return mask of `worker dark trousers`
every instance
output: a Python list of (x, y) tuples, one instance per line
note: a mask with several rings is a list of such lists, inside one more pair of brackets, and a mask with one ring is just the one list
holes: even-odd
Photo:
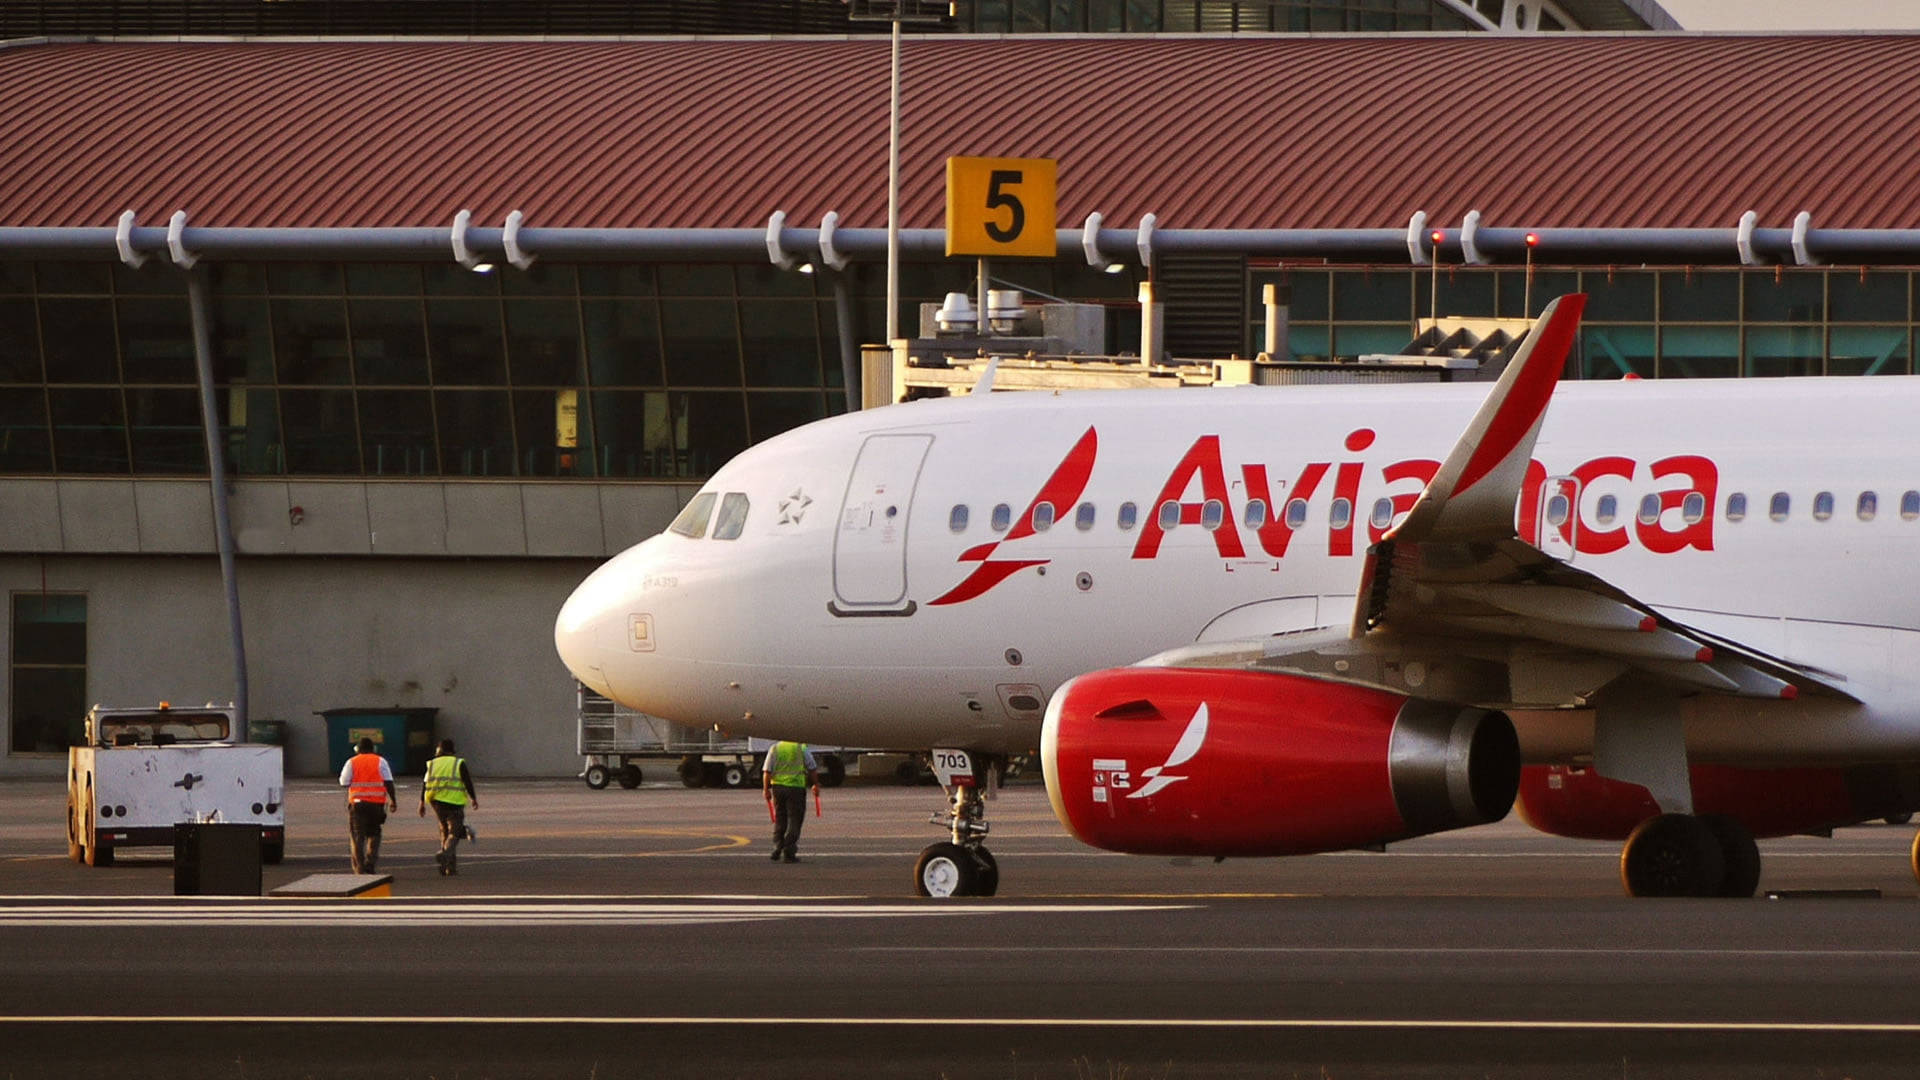
[(806, 791), (804, 787), (775, 784), (771, 788), (775, 807), (774, 850), (776, 854), (795, 856), (797, 844), (805, 818)]
[(456, 850), (464, 834), (464, 805), (429, 800), (439, 824), (440, 850), (436, 858), (442, 869), (442, 873), (448, 875), (456, 873)]
[(385, 804), (381, 802), (355, 801), (350, 804), (350, 832), (352, 868), (355, 873), (366, 874), (375, 873), (381, 838), (382, 826), (386, 818)]

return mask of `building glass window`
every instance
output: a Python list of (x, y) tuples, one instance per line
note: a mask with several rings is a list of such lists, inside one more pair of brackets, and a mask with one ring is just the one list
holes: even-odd
[(1683, 317), (1690, 321), (1713, 322), (1736, 322), (1741, 318), (1740, 301), (1742, 275), (1735, 271), (1669, 271), (1659, 275), (1661, 314), (1667, 318)]
[(197, 380), (189, 306), (183, 299), (139, 298), (120, 298), (116, 301), (122, 374), (128, 383), (194, 384)]
[(53, 466), (47, 421), (45, 392), (37, 388), (0, 388), (0, 473), (51, 473)]
[(1581, 378), (1600, 380), (1612, 380), (1632, 375), (1644, 378), (1653, 378), (1657, 370), (1656, 332), (1653, 326), (1608, 326), (1583, 324), (1580, 328), (1581, 354), (1572, 362), (1579, 362)]
[(87, 606), (84, 594), (13, 593), (11, 608), (11, 653), (9, 753), (16, 754), (61, 754), (84, 741), (84, 717), (87, 710)]
[(667, 384), (674, 387), (715, 386), (739, 387), (741, 383), (739, 340), (735, 303), (731, 300), (684, 299), (665, 304), (661, 313)]
[(204, 474), (207, 469), (204, 434), (198, 392), (190, 389), (129, 388), (126, 393), (133, 471), (142, 474)]
[(346, 385), (352, 378), (344, 299), (275, 299), (271, 301), (273, 344), (280, 383), (298, 385)]
[(1589, 294), (1589, 302), (1582, 318), (1589, 322), (1651, 322), (1656, 318), (1655, 303), (1655, 274), (1648, 272), (1589, 271), (1582, 274), (1582, 288)]
[(28, 298), (0, 298), (0, 383), (41, 383), (45, 378), (41, 362), (34, 302)]
[(1875, 271), (1863, 273), (1836, 272), (1827, 277), (1829, 293), (1829, 319), (1834, 322), (1905, 322), (1909, 320), (1908, 299), (1908, 274), (1896, 272)]
[(508, 359), (512, 384), (516, 386), (584, 386), (585, 374), (581, 348), (579, 311), (575, 300), (520, 299), (505, 302)]
[(482, 390), (438, 390), (433, 395), (443, 473), (460, 476), (510, 476), (516, 473), (509, 401), (507, 392)]
[(1679, 326), (1667, 325), (1660, 331), (1660, 348), (1659, 375), (1663, 378), (1724, 378), (1739, 375), (1740, 333), (1737, 326)]
[(1815, 326), (1776, 326), (1754, 326), (1746, 331), (1745, 375), (1754, 376), (1805, 376), (1822, 374), (1823, 346), (1821, 327)]
[(1909, 333), (1906, 326), (1837, 326), (1830, 330), (1826, 375), (1884, 375), (1907, 374), (1910, 369)]
[(295, 474), (350, 475), (360, 473), (359, 446), (352, 390), (282, 390), (279, 395), (284, 440), (283, 444), (287, 471)]
[(48, 382), (110, 384), (118, 381), (112, 301), (104, 297), (50, 297), (42, 295), (38, 305), (43, 353)]
[(828, 415), (828, 396), (816, 391), (749, 391), (746, 396), (749, 431), (752, 442), (756, 443)]
[(125, 473), (130, 470), (121, 393), (117, 388), (55, 388), (49, 389), (48, 395), (56, 466), (61, 472), (100, 474)]
[(413, 476), (439, 474), (431, 396), (426, 390), (363, 390), (358, 393), (359, 427), (363, 461), (366, 474), (380, 476)]
[(422, 302), (416, 300), (355, 299), (348, 302), (348, 312), (351, 329), (352, 361), (357, 382), (362, 385), (389, 386), (407, 385), (424, 386), (429, 380)]
[(499, 386), (505, 383), (506, 372), (500, 304), (493, 300), (431, 299), (427, 303), (427, 335), (433, 381), (436, 386)]
[(1826, 318), (1825, 292), (1827, 276), (1824, 272), (1784, 271), (1778, 275), (1742, 274), (1741, 278), (1745, 284), (1746, 320), (1754, 322), (1818, 323)]

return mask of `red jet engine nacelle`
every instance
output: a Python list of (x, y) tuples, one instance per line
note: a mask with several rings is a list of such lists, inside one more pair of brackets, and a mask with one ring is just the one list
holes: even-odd
[(1091, 846), (1140, 855), (1268, 856), (1352, 849), (1501, 819), (1511, 807), (1520, 781), (1520, 754), (1513, 725), (1504, 714), (1295, 675), (1258, 672), (1135, 667), (1086, 674), (1063, 685), (1050, 702), (1041, 739), (1047, 787), (1055, 814), (1074, 835)]

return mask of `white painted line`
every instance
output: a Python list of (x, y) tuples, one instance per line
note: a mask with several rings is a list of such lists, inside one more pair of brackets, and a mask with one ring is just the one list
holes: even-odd
[(973, 1016), (867, 1017), (652, 1016), (542, 1017), (465, 1015), (441, 1017), (366, 1015), (110, 1015), (25, 1015), (0, 1018), (0, 1024), (117, 1025), (204, 1024), (318, 1026), (334, 1025), (575, 1026), (629, 1027), (710, 1026), (811, 1027), (815, 1026), (896, 1027), (963, 1025), (967, 1027), (1103, 1029), (1147, 1027), (1165, 1029), (1344, 1030), (1589, 1031), (1687, 1033), (1920, 1034), (1920, 1023), (1753, 1021), (1642, 1021), (1608, 1020), (1273, 1018), (992, 1018)]

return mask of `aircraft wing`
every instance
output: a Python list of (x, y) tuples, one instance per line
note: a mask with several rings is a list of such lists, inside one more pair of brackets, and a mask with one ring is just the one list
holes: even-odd
[(1402, 523), (1368, 551), (1351, 626), (1187, 646), (1146, 660), (1156, 666), (1224, 666), (1308, 674), (1426, 697), (1504, 708), (1547, 708), (1586, 704), (1600, 689), (1624, 678), (1645, 681), (1675, 693), (1707, 692), (1778, 701), (1811, 692), (1850, 697), (1838, 676), (1801, 667), (1673, 621), (1592, 574), (1556, 559), (1516, 536), (1514, 509), (1551, 395), (1575, 335), (1586, 297), (1572, 294), (1549, 304), (1479, 411)]

